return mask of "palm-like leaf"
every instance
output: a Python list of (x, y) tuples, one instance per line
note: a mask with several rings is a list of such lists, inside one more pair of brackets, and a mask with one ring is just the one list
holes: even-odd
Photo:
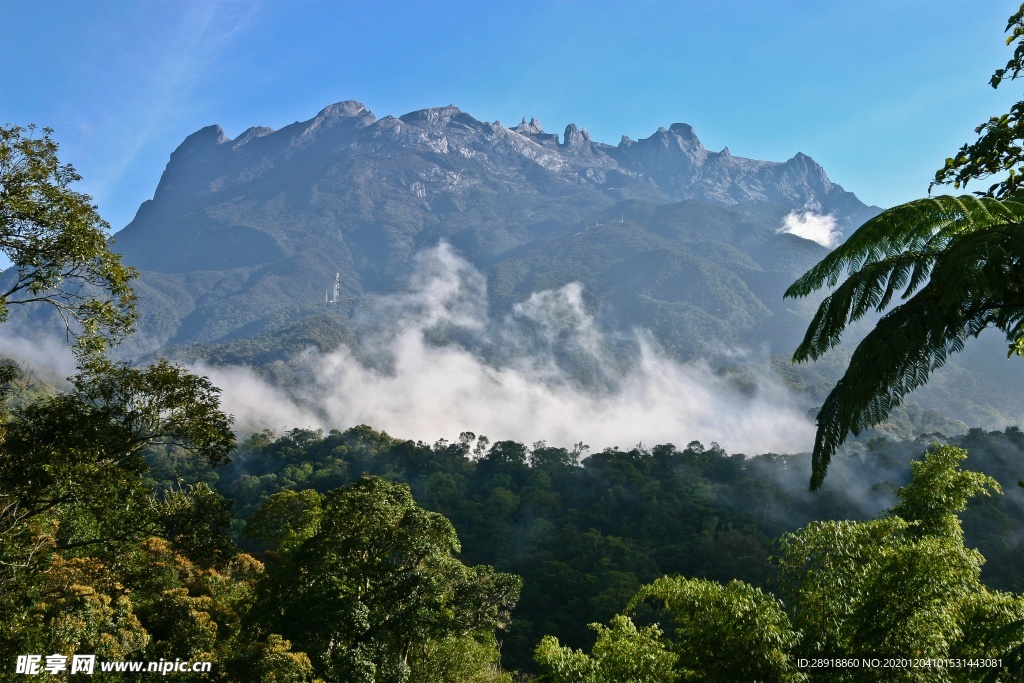
[(827, 398), (818, 415), (811, 488), (821, 487), (832, 455), (850, 432), (855, 434), (884, 420), (909, 392), (926, 382), (931, 372), (944, 364), (949, 354), (962, 350), (965, 341), (991, 325), (1005, 332), (1012, 347), (1021, 341), (1024, 319), (1024, 202), (967, 196), (955, 197), (944, 196), (919, 200), (890, 209), (865, 223), (843, 244), (793, 284), (786, 292), (786, 297), (803, 297), (824, 286), (835, 287), (845, 270), (850, 275), (821, 304), (793, 358), (795, 362), (817, 359), (839, 342), (846, 326), (873, 311), (884, 312), (898, 291), (904, 303), (887, 312), (855, 350), (848, 369)]

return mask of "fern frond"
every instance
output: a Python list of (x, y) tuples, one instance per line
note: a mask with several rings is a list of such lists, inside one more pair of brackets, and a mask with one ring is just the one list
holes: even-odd
[[(933, 259), (928, 283), (901, 305), (886, 313), (855, 350), (847, 371), (828, 396), (819, 413), (813, 457), (811, 489), (822, 486), (830, 460), (849, 433), (855, 434), (886, 419), (907, 394), (927, 382), (931, 372), (945, 364), (951, 354), (962, 351), (968, 338), (977, 336), (988, 326), (1002, 330), (1013, 347), (1024, 318), (1024, 222), (989, 225), (963, 232)], [(878, 263), (851, 277), (822, 304), (799, 351), (815, 358), (827, 344), (837, 343), (845, 321), (852, 313), (856, 289), (882, 285), (871, 269), (881, 269)], [(866, 294), (856, 294), (867, 301)]]
[(845, 272), (854, 273), (868, 265), (911, 251), (927, 249), (931, 253), (941, 250), (948, 241), (964, 233), (990, 226), (1024, 221), (1024, 202), (963, 195), (958, 197), (940, 196), (916, 200), (890, 209), (867, 221), (841, 245), (795, 282), (784, 294), (789, 298), (797, 298), (809, 295), (823, 286), (834, 287)]
[(823, 300), (810, 324), (803, 340), (794, 354), (794, 361), (815, 360), (839, 343), (847, 325), (860, 319), (872, 310), (880, 312), (887, 308), (896, 290), (907, 287), (902, 299), (912, 293), (909, 285), (916, 279), (922, 279), (929, 273), (936, 254), (929, 254), (926, 259), (917, 251), (897, 255), (885, 261), (866, 265), (847, 279), (830, 295)]

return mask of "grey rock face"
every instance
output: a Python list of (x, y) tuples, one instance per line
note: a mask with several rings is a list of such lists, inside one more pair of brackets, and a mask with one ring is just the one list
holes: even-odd
[(783, 163), (754, 160), (706, 150), (691, 126), (678, 122), (636, 142), (625, 138), (615, 146), (592, 140), (586, 130), (569, 123), (562, 137), (546, 132), (535, 118), (510, 128), (478, 120), (451, 104), (378, 119), (359, 102), (345, 101), (326, 107), (313, 118), (275, 130), (254, 126), (232, 140), (216, 125), (194, 132), (172, 154), (152, 200), (144, 202), (134, 220), (116, 235), (116, 244), (128, 263), (143, 270), (150, 303), (169, 298), (164, 290), (180, 292), (157, 337), (160, 343), (243, 335), (259, 316), (322, 298), (321, 284), (341, 272), (342, 297), (386, 289), (407, 271), (412, 253), (446, 239), (478, 266), (487, 267), (624, 202), (638, 201), (653, 205), (697, 200), (726, 208), (753, 202), (771, 202), (781, 212), (810, 210), (833, 214), (841, 227), (852, 228), (875, 212), (829, 179), (821, 167), (802, 153)]
[(519, 125), (511, 129), (513, 131), (522, 134), (540, 134), (544, 132), (541, 125), (536, 118), (532, 118), (528, 123), (524, 117)]

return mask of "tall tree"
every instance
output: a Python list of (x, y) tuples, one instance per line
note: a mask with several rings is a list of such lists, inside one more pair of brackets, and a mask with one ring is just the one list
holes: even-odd
[[(47, 397), (12, 411), (0, 425), (0, 651), (87, 653), (115, 659), (141, 655), (141, 647), (159, 647), (140, 626), (136, 610), (148, 601), (161, 601), (162, 590), (148, 591), (137, 579), (148, 575), (152, 556), (138, 550), (152, 536), (170, 539), (183, 555), (205, 568), (225, 564), (236, 551), (226, 538), (225, 501), (206, 487), (161, 497), (156, 494), (143, 453), (145, 446), (165, 442), (190, 451), (210, 464), (224, 461), (235, 442), (228, 419), (217, 408), (217, 392), (207, 381), (164, 362), (144, 369), (113, 365), (100, 374), (86, 371), (76, 377), (74, 391)], [(101, 368), (94, 358), (92, 371)]]
[(71, 165), (60, 163), (51, 129), (44, 128), (38, 137), (34, 125), (27, 128), (11, 125), (0, 127), (0, 253), (13, 264), (0, 274), (0, 323), (8, 318), (10, 305), (40, 303), (52, 306), (62, 318), (69, 337), (75, 340), (80, 351), (101, 351), (130, 332), (135, 319), (134, 296), (129, 283), (137, 276), (135, 270), (125, 266), (110, 247), (109, 224), (100, 217), (89, 196), (75, 191), (70, 186), (81, 178)]
[[(258, 610), (261, 622), (293, 641), (311, 657), (319, 673), (327, 680), (379, 683), (396, 683), (409, 680), (449, 681), (464, 680), (440, 675), (437, 671), (464, 672), (451, 658), (489, 646), (493, 665), (497, 657), (492, 631), (509, 623), (509, 611), (518, 598), (521, 581), (513, 575), (498, 573), (488, 566), (467, 567), (454, 556), (461, 549), (454, 528), (444, 516), (417, 507), (408, 486), (366, 476), (352, 485), (329, 492), (325, 497), (276, 494), (256, 517), (251, 533), (280, 539), (280, 561), (270, 569), (262, 585)], [(297, 505), (302, 509), (300, 529), (289, 529), (274, 519)]]
[(237, 671), (256, 670), (271, 673), (264, 680), (306, 681), (312, 668), (306, 656), (289, 652), (289, 643), (271, 635), (262, 642), (247, 642), (237, 627), (252, 585), (263, 566), (236, 550), (227, 537), (229, 503), (204, 485), (162, 493), (156, 490), (143, 452), (152, 445), (184, 451), (204, 466), (224, 463), (235, 444), (230, 418), (219, 409), (219, 390), (208, 381), (162, 360), (146, 368), (110, 361), (105, 352), (131, 330), (135, 317), (130, 282), (135, 274), (111, 250), (109, 229), (87, 197), (69, 187), (80, 178), (71, 166), (60, 163), (50, 129), (0, 127), (0, 253), (13, 263), (0, 277), (0, 324), (7, 319), (12, 305), (51, 306), (58, 312), (80, 366), (68, 390), (14, 403), (3, 386), (19, 374), (15, 363), (0, 363), (0, 651), (5, 659), (18, 653), (94, 654), (101, 659), (155, 659), (162, 656), (217, 660), (228, 679)]
[[(794, 362), (816, 360), (839, 342), (847, 326), (873, 311), (886, 312), (898, 292), (904, 303), (887, 312), (855, 350), (847, 370), (826, 399), (817, 416), (811, 489), (821, 487), (833, 454), (847, 437), (883, 421), (907, 394), (928, 381), (930, 373), (943, 365), (950, 354), (962, 350), (967, 340), (991, 326), (1005, 333), (1011, 355), (1024, 356), (1024, 198), (1020, 184), (1024, 126), (1020, 118), (1024, 103), (1016, 103), (1009, 114), (991, 119), (976, 130), (982, 135), (974, 145), (966, 145), (936, 174), (935, 183), (951, 183), (959, 189), (972, 180), (1004, 172), (1007, 177), (978, 196), (936, 197), (918, 200), (887, 210), (864, 224), (844, 243), (794, 283), (786, 292), (786, 297), (804, 297), (825, 286), (835, 287), (846, 270), (848, 278), (822, 302), (794, 356)], [(1009, 19), (1010, 42), (1018, 41), (1012, 60), (992, 77), (993, 88), (1020, 76), (1024, 63), (1024, 7)]]
[(544, 679), (553, 683), (603, 683), (607, 681), (628, 681), (632, 683), (672, 683), (680, 678), (676, 667), (677, 655), (670, 651), (657, 624), (639, 630), (628, 616), (617, 615), (612, 618), (610, 628), (595, 622), (589, 626), (597, 632), (597, 639), (590, 654), (560, 645), (558, 639), (550, 635), (544, 637), (535, 652), (535, 660), (547, 672)]

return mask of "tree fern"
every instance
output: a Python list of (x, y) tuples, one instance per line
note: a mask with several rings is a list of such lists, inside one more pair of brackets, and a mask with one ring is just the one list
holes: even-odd
[(918, 200), (890, 209), (863, 224), (847, 241), (799, 279), (785, 292), (787, 297), (803, 297), (824, 286), (835, 287), (845, 271), (849, 275), (820, 306), (794, 356), (794, 363), (817, 359), (839, 342), (846, 327), (871, 311), (885, 312), (898, 292), (903, 303), (888, 311), (855, 350), (848, 368), (818, 412), (811, 489), (819, 488), (833, 454), (848, 436), (884, 420), (905, 395), (926, 382), (931, 372), (944, 364), (950, 354), (962, 350), (967, 339), (992, 326), (1005, 332), (1012, 353), (1024, 351), (1024, 202), (971, 196), (943, 196)]

